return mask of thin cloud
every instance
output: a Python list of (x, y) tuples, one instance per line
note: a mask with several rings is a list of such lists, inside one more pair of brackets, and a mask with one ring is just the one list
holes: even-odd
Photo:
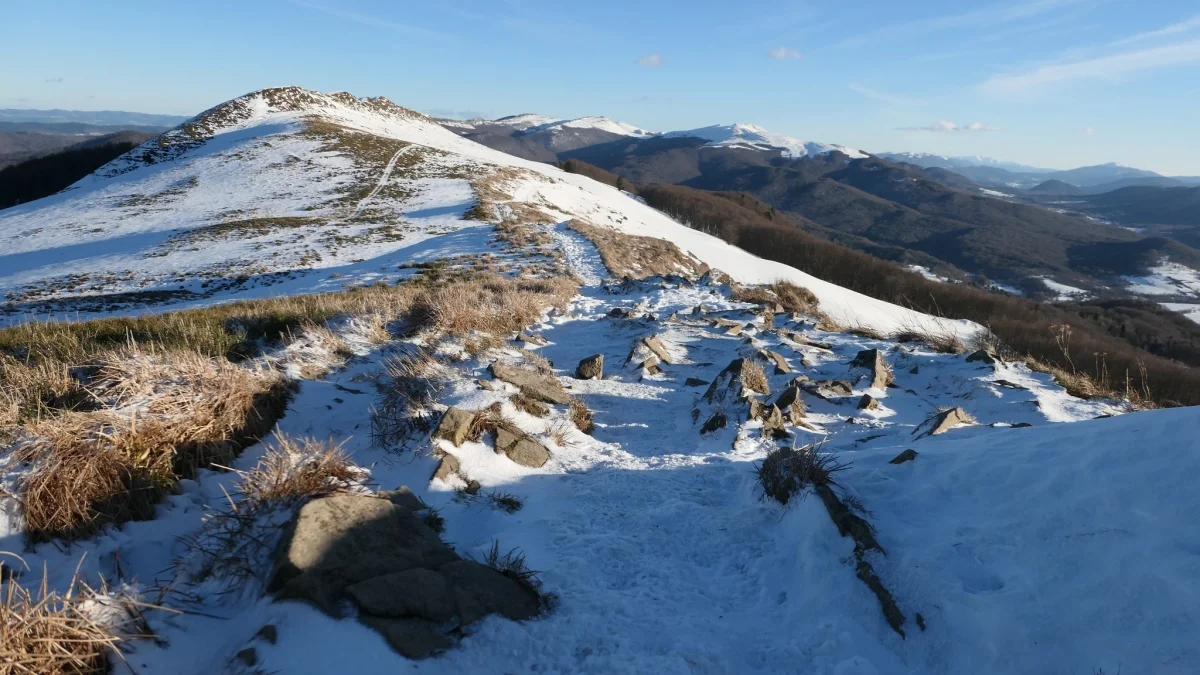
[(1122, 75), (1148, 70), (1196, 62), (1200, 60), (1200, 39), (1179, 43), (1081, 60), (1039, 66), (1023, 73), (993, 75), (979, 85), (978, 89), (983, 93), (998, 96), (1027, 93), (1040, 90), (1049, 85), (1079, 80), (1110, 80)]
[(489, 119), (489, 113), (475, 110), (464, 110), (440, 108), (435, 108), (425, 111), (431, 116), (436, 118), (462, 120), (477, 119)]
[(780, 47), (769, 51), (768, 56), (772, 59), (777, 60), (800, 59), (803, 55), (800, 51), (784, 47)]
[(649, 54), (635, 59), (634, 63), (640, 66), (651, 68), (656, 68), (662, 65), (662, 57), (658, 54)]
[(1122, 46), (1191, 31), (1196, 29), (1200, 29), (1200, 14), (1185, 20), (1158, 29), (1137, 34), (1112, 42), (1111, 46)]
[(915, 106), (924, 105), (924, 101), (917, 99), (895, 95), (866, 87), (856, 83), (852, 83), (847, 86), (850, 90), (870, 99), (896, 106)]
[(388, 19), (309, 2), (305, 0), (289, 0), (293, 5), (324, 13), (351, 22), (372, 27), (385, 29), (422, 37), (442, 39), (453, 39), (451, 35), (417, 26), (401, 23)]
[(960, 125), (953, 122), (942, 120), (926, 126), (896, 127), (899, 131), (922, 132), (948, 133), (967, 132), (979, 132), (998, 131), (998, 128), (985, 125), (979, 122), (974, 122), (964, 125)]
[(1093, 127), (1088, 127), (1084, 129), (1084, 134), (1087, 136), (1093, 136), (1095, 131)]
[(56, 78), (46, 78), (45, 81), (47, 83), (64, 83), (64, 78), (60, 76)]
[(1033, 0), (1018, 4), (997, 4), (957, 14), (942, 14), (900, 23), (894, 23), (857, 35), (841, 42), (838, 46), (857, 46), (883, 40), (907, 37), (916, 37), (949, 30), (976, 27), (985, 27), (1037, 17), (1060, 8), (1079, 3), (1085, 0)]

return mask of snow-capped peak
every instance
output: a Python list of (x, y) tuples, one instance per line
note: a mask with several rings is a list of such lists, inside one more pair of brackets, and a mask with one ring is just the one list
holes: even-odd
[(510, 127), (519, 131), (523, 131), (531, 128), (543, 126), (561, 122), (559, 118), (531, 113), (524, 113), (500, 118), (490, 121), (490, 123)]
[(695, 129), (667, 132), (664, 137), (697, 137), (710, 141), (707, 145), (717, 147), (747, 147), (755, 149), (765, 149), (782, 148), (784, 157), (795, 158), (811, 156), (837, 151), (841, 152), (852, 158), (864, 158), (866, 154), (858, 150), (839, 145), (815, 142), (808, 142), (770, 131), (760, 126), (746, 123), (736, 123), (729, 125), (716, 125)]
[(538, 131), (557, 129), (592, 129), (620, 135), (639, 137), (646, 137), (656, 135), (652, 132), (626, 123), (614, 121), (606, 117), (596, 116), (591, 116), (574, 119), (558, 121), (533, 128)]

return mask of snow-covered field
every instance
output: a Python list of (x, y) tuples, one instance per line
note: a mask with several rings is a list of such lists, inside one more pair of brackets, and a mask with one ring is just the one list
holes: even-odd
[(1058, 282), (1048, 278), (1040, 278), (1044, 285), (1051, 291), (1057, 294), (1055, 300), (1061, 301), (1079, 300), (1085, 298), (1089, 295), (1087, 291), (1082, 289)]
[[(478, 409), (499, 401), (523, 430), (546, 441), (554, 457), (541, 469), (519, 467), (484, 442), (439, 443), (483, 489), (513, 493), (525, 506), (510, 515), (435, 479), (431, 443), (399, 453), (371, 444), (372, 375), (405, 343), (372, 347), (347, 335), (358, 355), (322, 379), (302, 382), (275, 434), (335, 440), (370, 474), (369, 487), (408, 486), (446, 518), (445, 540), (462, 554), (482, 558), (493, 541), (522, 550), (558, 602), (546, 616), (524, 623), (492, 617), (471, 625), (460, 644), (439, 657), (410, 663), (354, 618), (335, 620), (306, 605), (265, 599), (252, 582), (235, 594), (211, 594), (213, 580), (180, 578), (172, 566), (207, 515), (225, 507), (238, 475), (204, 470), (158, 507), (157, 516), (73, 545), (26, 545), (13, 517), (0, 518), (0, 551), (19, 552), (36, 577), (44, 567), (52, 586), (64, 588), (77, 568), (87, 579), (134, 586), (146, 600), (184, 612), (147, 611), (156, 640), (133, 641), (117, 672), (148, 673), (678, 673), (1200, 673), (1200, 524), (1198, 415), (1190, 409), (1130, 413), (1118, 402), (1080, 400), (1023, 364), (974, 362), (925, 347), (821, 331), (811, 321), (777, 315), (786, 330), (830, 347), (814, 347), (767, 327), (724, 287), (660, 279), (610, 285), (596, 248), (564, 224), (572, 217), (630, 234), (664, 238), (744, 284), (786, 279), (813, 291), (823, 311), (840, 323), (883, 331), (918, 328), (970, 338), (978, 326), (926, 316), (854, 293), (695, 232), (612, 187), (480, 147), (418, 116), (373, 115), (329, 97), (320, 114), (398, 143), (357, 164), (298, 135), (298, 115), (254, 104), (255, 115), (172, 162), (147, 166), (0, 214), (0, 235), (19, 270), (0, 279), (13, 293), (69, 273), (101, 273), (133, 264), (134, 278), (104, 287), (56, 288), (54, 298), (132, 288), (163, 289), (224, 261), (252, 255), (256, 237), (232, 236), (160, 257), (149, 255), (172, 236), (223, 222), (226, 209), (248, 210), (260, 218), (319, 213), (327, 222), (254, 257), (278, 283), (235, 286), (168, 306), (312, 291), (402, 276), (402, 263), (490, 251), (490, 225), (461, 218), (474, 202), (469, 180), (500, 167), (520, 170), (503, 185), (513, 198), (555, 216), (554, 244), (583, 285), (566, 312), (551, 311), (529, 328), (549, 344), (529, 347), (552, 362), (560, 381), (596, 413), (593, 435), (572, 430), (557, 443), (551, 427), (566, 416), (562, 405), (542, 420), (512, 408), (509, 385), (480, 386), (489, 362), (442, 345), (455, 374), (439, 404)], [(856, 576), (854, 543), (840, 535), (818, 498), (799, 499), (786, 508), (762, 498), (753, 467), (779, 444), (821, 442), (851, 467), (837, 476), (844, 494), (856, 498), (885, 552), (867, 557), (907, 618), (905, 639), (888, 627), (875, 597)], [(768, 375), (773, 396), (798, 375), (851, 382), (852, 396), (806, 398), (809, 428), (788, 427), (794, 438), (776, 442), (753, 420), (703, 435), (691, 413), (704, 390), (687, 379), (711, 381), (733, 358), (777, 351), (795, 373)], [(397, 242), (355, 241), (304, 265), (290, 257), (342, 222), (365, 229), (392, 222), (405, 233)], [(861, 349), (880, 349), (895, 370), (895, 387), (879, 390), (848, 364)], [(673, 357), (656, 375), (625, 364), (632, 345), (653, 333)], [(920, 439), (916, 427), (945, 407), (961, 407), (979, 423)], [(578, 360), (603, 353), (606, 378), (586, 381), (571, 377)], [(193, 175), (197, 181), (141, 210), (120, 204), (132, 194), (161, 195)], [(741, 335), (728, 335), (708, 319), (714, 314), (750, 325)], [(265, 451), (261, 443), (243, 452), (232, 468), (249, 470)], [(254, 643), (258, 670), (237, 669), (235, 655)], [(637, 308), (656, 319), (611, 318), (614, 307)], [(274, 645), (253, 638), (265, 624), (277, 628)], [(917, 459), (895, 466), (888, 461), (910, 447)], [(865, 393), (879, 401), (874, 411), (855, 406)], [(2, 496), (3, 514), (15, 514), (14, 498)], [(184, 605), (176, 593), (200, 593)]]
[(1147, 295), (1186, 295), (1200, 298), (1200, 272), (1180, 264), (1165, 261), (1152, 268), (1149, 274), (1142, 276), (1127, 276), (1128, 288), (1131, 292)]
[(840, 145), (816, 142), (808, 142), (770, 131), (757, 125), (742, 123), (736, 123), (729, 125), (715, 125), (696, 129), (666, 132), (664, 137), (696, 137), (708, 140), (708, 145), (716, 147), (745, 147), (755, 149), (782, 148), (784, 157), (797, 158), (817, 155), (835, 151), (841, 152), (852, 158), (862, 158), (868, 156), (863, 152)]

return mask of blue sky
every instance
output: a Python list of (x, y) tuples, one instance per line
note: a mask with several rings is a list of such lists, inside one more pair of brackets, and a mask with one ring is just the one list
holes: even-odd
[(925, 151), (946, 154), (981, 154), (1055, 169), (1112, 161), (1171, 174), (1200, 174), (1200, 3), (1145, 0), (1016, 0), (991, 4), (956, 1), (716, 1), (670, 2), (612, 0), (584, 3), (542, 0), (431, 0), (396, 2), (377, 0), (208, 0), (202, 3), (132, 0), (115, 3), (66, 0), (5, 0), (0, 34), (0, 107), (134, 110), (144, 112), (191, 114), (248, 91), (281, 84), (388, 97), (403, 105), (432, 114), (499, 116), (529, 111), (564, 117), (603, 115), (654, 130), (684, 129), (718, 123), (751, 122), (801, 139), (839, 143), (872, 151)]

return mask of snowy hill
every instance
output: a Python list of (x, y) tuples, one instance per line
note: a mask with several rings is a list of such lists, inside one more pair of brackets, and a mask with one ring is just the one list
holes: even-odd
[[(59, 195), (0, 212), (0, 279), (13, 325), (32, 314), (80, 320), (204, 307), (161, 318), (164, 331), (199, 325), (238, 342), (202, 351), (210, 332), (190, 331), (183, 351), (147, 337), (158, 324), (81, 323), (1, 330), (0, 399), (0, 550), (5, 582), (66, 591), (77, 573), (90, 585), (80, 610), (122, 630), (113, 672), (201, 674), (422, 672), (888, 673), (1197, 672), (1195, 643), (1200, 452), (1193, 409), (1132, 412), (1125, 402), (1071, 397), (1051, 376), (983, 350), (966, 354), (981, 327), (878, 301), (748, 253), (684, 225), (609, 185), (481, 146), (434, 120), (388, 101), (280, 87), (229, 101), (147, 143)], [(31, 507), (59, 484), (45, 479), (105, 455), (133, 462), (167, 447), (156, 500), (127, 507), (67, 544), (51, 530), (30, 531)], [(834, 480), (800, 461), (789, 500), (768, 497), (763, 467), (781, 457), (822, 457)], [(182, 453), (229, 422), (242, 400), (262, 433), (219, 436), (220, 462)], [(743, 126), (712, 142), (813, 150)], [(311, 506), (355, 504), (373, 519), (303, 518)], [(166, 443), (153, 436), (205, 404), (217, 410)], [(503, 599), (537, 591), (536, 618), (505, 611)], [(252, 321), (287, 327), (275, 342), (249, 332)], [(384, 560), (381, 552), (412, 539), (424, 548)], [(279, 397), (267, 418), (253, 402), (268, 391)], [(109, 514), (109, 502), (95, 500), (76, 517)], [(32, 360), (50, 352), (67, 354), (49, 365)], [(43, 389), (28, 381), (62, 374)]]
[(803, 141), (787, 136), (769, 131), (753, 124), (736, 123), (729, 125), (716, 125), (695, 129), (666, 132), (665, 137), (696, 137), (710, 140), (709, 145), (716, 147), (743, 147), (755, 149), (767, 149), (782, 148), (786, 157), (797, 158), (822, 154), (835, 151), (841, 152), (852, 158), (866, 157), (866, 153), (839, 145)]

